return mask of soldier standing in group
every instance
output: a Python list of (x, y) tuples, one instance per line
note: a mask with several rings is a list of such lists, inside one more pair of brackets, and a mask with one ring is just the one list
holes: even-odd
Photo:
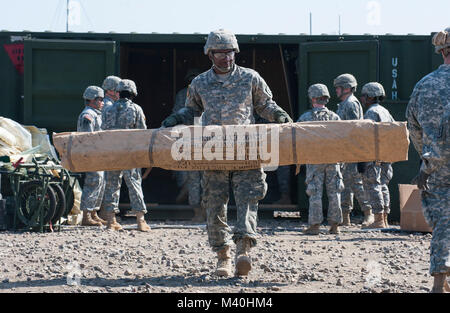
[[(363, 226), (371, 224), (373, 221), (373, 214), (366, 198), (361, 174), (358, 172), (356, 163), (347, 163), (343, 165), (344, 189), (341, 195), (341, 202), (343, 217), (343, 226), (350, 226), (350, 214), (353, 209), (353, 198), (355, 195), (364, 214)], [(359, 120), (363, 119), (363, 110), (361, 105), (357, 99), (353, 94), (356, 90), (357, 86), (357, 82), (354, 76), (350, 74), (342, 74), (334, 79), (334, 85), (337, 97), (342, 101), (338, 105), (337, 113), (341, 120)]]
[[(97, 212), (100, 208), (103, 197), (105, 185), (104, 175), (104, 171), (99, 171), (95, 172), (86, 172), (85, 175), (80, 207), (83, 212), (82, 226), (97, 226), (106, 225), (107, 222), (98, 217)], [(101, 112), (103, 105), (104, 92), (100, 87), (94, 86), (88, 86), (83, 95), (86, 106), (79, 116), (77, 126), (77, 132), (93, 132), (101, 130)]]
[[(307, 186), (306, 192), (309, 197), (309, 210), (308, 221), (309, 227), (304, 232), (305, 234), (318, 235), (320, 231), (320, 225), (323, 219), (322, 197), (324, 180), (325, 182), (329, 203), (327, 220), (331, 226), (329, 230), (329, 234), (340, 234), (338, 226), (342, 221), (341, 198), (341, 192), (344, 188), (343, 179), (340, 170), (340, 166), (337, 162), (336, 164), (306, 164), (306, 177), (305, 182)], [(308, 94), (313, 108), (301, 115), (297, 122), (316, 121), (340, 120), (339, 116), (325, 107), (331, 97), (326, 86), (322, 84), (314, 84), (309, 87)]]
[[(123, 175), (127, 184), (130, 200), (131, 208), (136, 212), (137, 226), (140, 231), (149, 231), (150, 228), (145, 221), (144, 217), (147, 212), (141, 184), (142, 180), (140, 169), (130, 169), (119, 171), (108, 171), (107, 176), (105, 192), (105, 209), (107, 213), (108, 228), (114, 230), (122, 230), (121, 225), (116, 221), (115, 214), (119, 212), (118, 208), (120, 196), (120, 191)], [(146, 120), (142, 108), (138, 105), (132, 102), (133, 98), (137, 96), (137, 91), (135, 83), (129, 79), (125, 79), (120, 81), (116, 89), (119, 93), (119, 99), (112, 105), (103, 110), (102, 115), (102, 130), (123, 129), (146, 129)]]
[[(105, 96), (103, 102), (104, 102), (103, 106), (103, 110), (108, 107), (112, 105), (113, 103), (119, 99), (119, 94), (116, 90), (116, 88), (121, 79), (119, 77), (110, 75), (112, 76), (107, 76), (104, 80), (102, 84), (102, 88), (104, 91)], [(104, 198), (103, 198), (101, 207), (99, 213), (97, 214), (103, 218), (106, 218), (106, 213), (104, 207)], [(104, 176), (105, 181), (106, 181), (107, 171), (106, 173), (105, 171)]]
[[(364, 188), (368, 199), (375, 217), (374, 222), (368, 225), (364, 225), (363, 228), (387, 228), (388, 224), (387, 217), (390, 212), (390, 197), (388, 185), (393, 176), (393, 171), (391, 163), (381, 162), (374, 162), (362, 163), (363, 165), (359, 171), (363, 174)], [(375, 122), (393, 122), (395, 121), (387, 109), (379, 104), (385, 99), (385, 92), (382, 85), (376, 82), (370, 82), (363, 86), (361, 93), (361, 101), (368, 109), (363, 118), (369, 119)]]
[[(201, 202), (201, 171), (175, 171), (174, 173), (176, 178), (177, 184), (181, 189), (179, 194), (176, 199), (177, 204), (184, 201), (186, 194), (188, 197), (188, 204), (194, 207), (194, 216), (192, 220), (194, 222), (202, 222), (206, 221), (206, 211)], [(185, 84), (184, 88), (177, 92), (175, 99), (175, 103), (172, 112), (172, 114), (183, 108), (185, 105), (188, 87), (192, 80), (202, 72), (195, 68), (193, 68), (188, 70), (184, 78)]]
[(105, 108), (111, 105), (116, 101), (119, 99), (119, 94), (116, 90), (117, 85), (118, 85), (121, 80), (119, 77), (110, 75), (112, 76), (110, 76), (106, 77), (103, 82), (102, 87), (105, 93), (104, 102), (104, 108)]
[[(254, 70), (235, 65), (235, 54), (239, 52), (239, 48), (235, 35), (225, 30), (218, 30), (210, 33), (204, 48), (204, 52), (212, 62), (212, 68), (196, 77), (189, 87), (185, 108), (173, 114), (163, 121), (162, 125), (167, 128), (183, 123), (187, 124), (196, 116), (202, 115), (202, 125), (241, 125), (254, 124), (255, 120), (253, 112), (270, 121), (275, 121), (279, 123), (292, 122), (288, 114), (273, 101), (270, 89), (261, 76)], [(257, 234), (256, 229), (257, 221), (258, 201), (264, 198), (267, 191), (266, 175), (262, 169), (229, 171), (204, 171), (202, 179), (202, 200), (207, 211), (207, 227), (209, 243), (218, 256), (216, 274), (220, 276), (229, 276), (231, 272), (231, 261), (230, 248), (234, 241), (236, 245), (236, 255), (235, 259), (236, 275), (243, 276), (247, 275), (251, 269), (250, 249), (256, 245)], [(235, 227), (233, 237), (231, 228), (227, 223), (227, 205), (229, 197), (229, 185), (231, 181), (237, 209), (237, 223)]]
[(450, 174), (448, 120), (450, 108), (450, 27), (443, 31), (439, 32), (434, 36), (432, 41), (437, 53), (442, 55), (444, 62), (438, 69), (421, 79), (415, 86), (406, 110), (406, 117), (411, 139), (422, 161), (417, 184), (422, 191), (422, 205), (425, 217), (432, 230), (432, 237), (430, 247), (430, 274), (435, 277), (432, 292), (450, 292), (450, 289), (446, 280), (450, 272)]

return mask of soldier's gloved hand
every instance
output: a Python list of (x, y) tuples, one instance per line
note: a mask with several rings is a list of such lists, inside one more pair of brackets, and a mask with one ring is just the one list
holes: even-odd
[(172, 114), (163, 121), (161, 125), (164, 127), (172, 127), (174, 126), (182, 123), (181, 119), (179, 118), (177, 114)]
[(359, 162), (358, 164), (357, 162), (357, 167), (358, 173), (364, 174), (366, 171), (369, 163), (365, 162)]
[(275, 122), (280, 123), (293, 123), (293, 121), (289, 115), (284, 111), (278, 111), (274, 114), (274, 118)]
[(428, 177), (429, 179), (430, 174), (428, 174), (422, 171), (420, 171), (417, 177), (417, 185), (419, 189), (424, 190), (429, 190), (428, 181)]

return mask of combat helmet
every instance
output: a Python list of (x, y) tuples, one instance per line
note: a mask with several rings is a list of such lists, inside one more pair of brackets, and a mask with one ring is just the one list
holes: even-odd
[(237, 40), (235, 36), (232, 32), (223, 29), (219, 29), (211, 32), (208, 36), (206, 43), (204, 47), (204, 55), (208, 55), (210, 50), (220, 50), (233, 49), (236, 53), (240, 52)]
[(310, 86), (308, 90), (308, 95), (310, 99), (315, 98), (323, 97), (325, 96), (329, 98), (330, 98), (330, 95), (326, 85), (322, 84), (314, 84)]
[(135, 96), (137, 96), (138, 95), (136, 86), (134, 82), (134, 81), (128, 79), (124, 79), (120, 81), (116, 88), (116, 91), (119, 92), (124, 91), (128, 91), (131, 93)]
[(333, 83), (334, 85), (334, 87), (351, 88), (355, 88), (355, 90), (357, 86), (357, 82), (355, 77), (351, 74), (345, 73), (347, 74), (342, 74), (335, 78)]
[(450, 27), (448, 27), (443, 31), (441, 31), (435, 34), (432, 39), (432, 42), (435, 47), (435, 51), (438, 55), (439, 54), (441, 50), (445, 48), (450, 47)]
[(94, 99), (99, 97), (104, 98), (104, 93), (103, 89), (97, 86), (88, 86), (84, 92), (83, 94), (83, 98), (86, 100), (94, 100)]
[(361, 95), (366, 95), (369, 97), (373, 98), (383, 96), (381, 97), (385, 97), (385, 91), (382, 85), (377, 82), (369, 82), (363, 86), (361, 93)]
[(110, 76), (106, 77), (103, 82), (102, 87), (105, 90), (115, 90), (117, 86), (121, 80), (119, 77), (110, 75), (112, 76)]

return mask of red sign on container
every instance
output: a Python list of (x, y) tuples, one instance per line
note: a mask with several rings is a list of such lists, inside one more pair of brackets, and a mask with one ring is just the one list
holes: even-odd
[(8, 54), (12, 62), (16, 69), (20, 74), (24, 74), (24, 44), (22, 43), (18, 43), (14, 44), (4, 44), (4, 48)]

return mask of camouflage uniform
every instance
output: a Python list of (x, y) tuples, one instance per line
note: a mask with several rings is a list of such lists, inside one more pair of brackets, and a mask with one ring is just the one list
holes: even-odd
[(423, 161), (421, 171), (430, 175), (428, 181), (429, 190), (422, 191), (422, 202), (425, 218), (433, 230), (430, 251), (430, 274), (449, 273), (450, 247), (450, 173), (448, 135), (450, 87), (450, 64), (443, 64), (438, 69), (426, 76), (416, 84), (407, 107), (406, 114), (411, 140)]
[[(366, 198), (363, 185), (362, 175), (358, 172), (356, 163), (347, 163), (342, 165), (343, 175), (345, 188), (341, 194), (341, 204), (343, 212), (351, 212), (353, 209), (353, 198), (355, 195), (357, 199), (362, 211), (370, 210), (371, 208)], [(363, 119), (363, 110), (361, 104), (354, 95), (350, 95), (349, 97), (338, 105), (338, 109), (336, 113), (338, 114), (341, 120), (358, 120)]]
[[(84, 183), (80, 206), (80, 210), (97, 211), (99, 210), (103, 197), (105, 189), (105, 180), (103, 171), (99, 171), (95, 172), (86, 172), (85, 174)], [(89, 132), (100, 131), (102, 122), (101, 117), (101, 111), (89, 106), (86, 106), (79, 116), (77, 126), (77, 132)]]
[[(202, 125), (241, 125), (254, 124), (255, 120), (253, 112), (270, 121), (275, 121), (277, 113), (284, 112), (272, 99), (272, 94), (267, 84), (256, 71), (233, 64), (233, 68), (226, 79), (222, 80), (215, 73), (213, 68), (197, 76), (192, 82), (188, 89), (186, 104), (184, 108), (177, 112), (178, 118), (182, 119), (184, 124), (189, 124), (195, 116), (201, 116)], [(256, 229), (258, 201), (264, 198), (267, 191), (266, 176), (262, 169), (244, 171), (204, 171), (202, 179), (202, 202), (207, 211), (207, 224), (209, 241), (213, 251), (219, 251), (235, 242), (243, 238), (250, 238), (252, 247), (256, 245)], [(232, 239), (231, 230), (227, 223), (227, 209), (229, 186), (230, 181), (232, 186), (237, 206), (237, 222)]]
[[(279, 190), (281, 196), (286, 195), (290, 198), (291, 188), (290, 190), (291, 184), (291, 166), (287, 165), (283, 166), (279, 166), (276, 170), (277, 181)], [(266, 120), (262, 118), (254, 112), (255, 120), (255, 124), (269, 124), (269, 121)], [(275, 202), (275, 204), (284, 204), (286, 203), (281, 203)]]
[(290, 195), (290, 185), (291, 187), (290, 177), (291, 173), (290, 172), (290, 166), (279, 166), (277, 170), (276, 169), (277, 180), (279, 188), (280, 193), (282, 194), (286, 194)]
[[(321, 224), (323, 220), (322, 195), (324, 181), (325, 183), (329, 202), (328, 215), (328, 223), (331, 224), (337, 223), (338, 224), (342, 222), (341, 197), (341, 191), (343, 190), (344, 186), (339, 164), (324, 164), (314, 165), (306, 164), (306, 176), (305, 183), (307, 184), (307, 188), (306, 192), (309, 197), (309, 212), (308, 221), (309, 225)], [(338, 115), (324, 107), (322, 108), (314, 108), (301, 115), (297, 122), (314, 121), (341, 120)]]
[[(364, 189), (374, 214), (379, 213), (384, 213), (389, 214), (390, 210), (390, 197), (388, 185), (393, 176), (393, 171), (391, 163), (386, 163), (370, 162), (363, 176), (364, 185)], [(395, 121), (387, 109), (377, 103), (370, 106), (364, 116), (365, 119), (369, 119), (375, 122), (393, 122)]]
[[(176, 178), (177, 184), (181, 189), (185, 184), (188, 189), (188, 201), (189, 205), (195, 206), (201, 203), (201, 171), (175, 171), (174, 174)], [(185, 105), (187, 93), (187, 86), (179, 91), (176, 95), (175, 102), (172, 112), (175, 113), (184, 107)]]
[(110, 97), (106, 92), (109, 90), (114, 91), (121, 80), (119, 77), (111, 75), (111, 76), (106, 77), (103, 82), (102, 87), (105, 91), (104, 104), (103, 108), (105, 108), (111, 105), (116, 101)]
[(105, 95), (104, 100), (104, 107), (102, 108), (106, 109), (105, 108), (110, 106), (116, 101), (112, 99), (107, 95)]
[[(123, 176), (128, 188), (131, 208), (136, 211), (147, 212), (141, 184), (142, 182), (141, 169), (131, 169), (120, 171), (108, 171), (106, 179), (105, 198), (104, 204), (106, 211), (120, 212), (118, 208), (120, 195), (120, 190)], [(123, 98), (116, 101), (112, 106), (105, 108), (102, 112), (102, 130), (123, 129), (146, 129), (146, 123), (144, 114), (142, 108), (128, 99)]]

